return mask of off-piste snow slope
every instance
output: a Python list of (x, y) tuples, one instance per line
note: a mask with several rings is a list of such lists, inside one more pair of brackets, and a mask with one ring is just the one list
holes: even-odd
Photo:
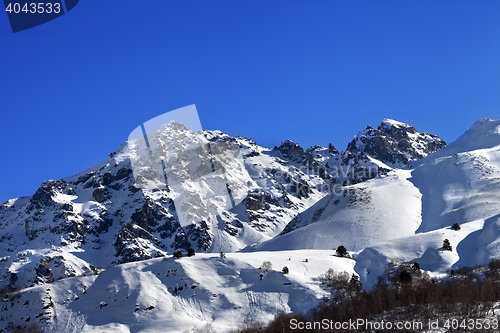
[[(391, 170), (365, 182), (345, 187), (342, 192), (330, 194), (294, 218), (279, 235), (268, 241), (252, 246), (252, 250), (332, 249), (343, 244), (348, 250), (361, 253), (353, 256), (357, 263), (356, 270), (367, 289), (376, 282), (388, 261), (395, 258), (418, 262), (425, 269), (439, 275), (454, 267), (488, 263), (491, 258), (500, 256), (500, 120), (478, 119), (471, 128), (452, 144), (419, 160), (415, 159), (406, 166), (384, 166)], [(445, 238), (450, 240), (453, 250), (449, 252), (441, 247)], [(455, 231), (450, 228), (455, 222), (461, 226), (461, 230)]]
[[(305, 311), (318, 304), (322, 297), (329, 295), (316, 281), (318, 275), (324, 273), (324, 267), (331, 267), (336, 270), (353, 273), (354, 260), (332, 256), (334, 251), (301, 250), (301, 251), (263, 252), (257, 255), (253, 253), (227, 253), (225, 259), (214, 253), (202, 253), (176, 260), (171, 256), (117, 265), (101, 271), (98, 275), (78, 276), (28, 288), (1, 304), (0, 323), (4, 329), (10, 323), (27, 325), (36, 321), (46, 332), (181, 332), (210, 323), (217, 332), (225, 332), (240, 325), (245, 320), (271, 321), (277, 312)], [(273, 270), (266, 273), (259, 269), (264, 259), (273, 263)], [(283, 275), (280, 269), (286, 265), (289, 269), (289, 274)]]
[[(156, 144), (152, 156), (161, 156), (177, 147), (178, 155), (187, 154), (190, 158), (177, 160), (180, 164), (173, 176), (183, 179), (179, 186), (145, 189), (141, 185), (150, 181), (145, 177), (136, 175), (133, 170), (141, 170), (146, 176), (151, 170), (137, 141), (125, 142), (100, 164), (77, 175), (63, 179), (44, 182), (33, 196), (9, 200), (0, 206), (0, 286), (24, 287), (91, 272), (98, 268), (159, 257), (192, 247), (198, 252), (233, 252), (267, 240), (295, 226), (296, 220), (285, 229), (292, 219), (330, 193), (355, 191), (340, 202), (359, 212), (366, 208), (361, 204), (356, 204), (356, 196), (363, 200), (366, 181), (387, 175), (392, 178), (391, 170), (396, 166), (406, 168), (409, 163), (445, 146), (444, 142), (436, 136), (425, 133), (417, 133), (413, 127), (386, 119), (377, 129), (369, 127), (356, 135), (345, 152), (340, 152), (331, 144), (326, 148), (314, 146), (305, 150), (291, 141), (285, 141), (278, 147), (271, 149), (260, 147), (251, 139), (238, 137), (234, 138), (219, 131), (203, 131), (197, 136), (183, 125), (173, 122), (161, 127), (149, 139)], [(193, 167), (192, 161), (205, 161), (203, 146), (228, 143), (238, 148), (245, 167), (228, 164), (223, 175), (201, 174), (196, 180), (184, 171)], [(188, 225), (181, 225), (174, 200), (182, 195), (189, 195), (194, 199), (180, 208), (194, 218)], [(203, 185), (218, 178), (218, 185), (229, 186), (234, 196), (242, 198), (232, 207), (228, 205), (229, 197), (222, 195), (212, 187)], [(408, 236), (408, 228), (394, 229), (393, 237)], [(397, 195), (406, 196), (404, 176), (397, 175), (404, 184)], [(387, 238), (386, 232), (377, 236), (373, 227), (374, 241)], [(186, 148), (197, 139), (199, 149)], [(353, 249), (361, 249), (375, 242), (368, 241)], [(211, 198), (211, 209), (206, 214), (207, 198)], [(298, 243), (298, 248), (316, 248)], [(401, 214), (393, 209), (389, 209), (389, 214)], [(359, 188), (352, 188), (351, 184), (359, 184)], [(369, 220), (360, 223), (373, 223)]]
[[(356, 256), (356, 269), (367, 286), (376, 282), (377, 274), (381, 273), (384, 264), (391, 258), (397, 257), (418, 262), (422, 268), (436, 274), (443, 273), (448, 269), (487, 263), (493, 258), (500, 257), (500, 120), (478, 119), (467, 132), (447, 147), (415, 163), (410, 180), (422, 195), (422, 221), (415, 235), (386, 242), (366, 249)], [(442, 249), (444, 239), (448, 239), (452, 246), (452, 252)], [(450, 228), (456, 223), (462, 228), (457, 231)]]
[[(212, 142), (230, 142), (240, 147), (246, 174), (229, 168), (224, 180), (239, 193), (246, 193), (241, 202), (229, 209), (219, 197), (218, 213), (186, 226), (180, 225), (173, 200), (180, 189), (143, 190), (133, 177), (132, 166), (143, 163), (133, 142), (123, 144), (99, 165), (69, 178), (44, 182), (34, 196), (9, 200), (0, 206), (0, 282), (2, 287), (23, 288), (0, 307), (0, 330), (11, 324), (36, 322), (49, 332), (179, 332), (209, 323), (221, 332), (234, 327), (246, 319), (269, 320), (279, 311), (302, 311), (317, 305), (327, 293), (316, 278), (329, 268), (359, 274), (365, 288), (370, 288), (390, 260), (396, 258), (417, 262), (432, 274), (438, 275), (453, 267), (482, 263), (500, 254), (498, 246), (500, 121), (480, 119), (460, 138), (448, 146), (435, 135), (417, 131), (409, 125), (386, 119), (376, 128), (368, 127), (356, 135), (345, 151), (314, 146), (305, 150), (289, 140), (272, 149), (264, 148), (247, 138), (232, 138), (219, 131), (204, 131), (199, 139), (205, 144)], [(192, 136), (181, 124), (171, 123), (158, 132), (157, 143), (166, 142), (171, 135)], [(208, 196), (195, 183), (187, 181), (181, 189), (201, 198)], [(171, 253), (191, 247), (196, 250), (196, 256), (174, 260)], [(336, 257), (333, 249), (342, 244), (354, 255), (352, 259)], [(271, 271), (265, 272), (258, 268), (267, 260), (274, 264)], [(453, 251), (443, 250), (442, 243), (445, 238), (450, 240)], [(462, 228), (456, 232), (450, 228), (456, 222)], [(290, 274), (280, 272), (285, 265), (289, 268)], [(226, 259), (219, 256), (220, 250), (226, 252)]]
[(378, 176), (354, 185), (347, 184), (339, 191), (333, 191), (314, 205), (296, 216), (284, 229), (281, 234), (271, 240), (252, 247), (253, 250), (309, 249), (331, 249), (343, 244), (349, 251), (360, 251), (364, 248), (390, 240), (413, 235), (421, 224), (421, 192), (411, 181), (411, 164), (433, 152), (445, 147), (444, 141), (425, 132), (419, 133), (411, 126), (392, 120), (385, 119), (377, 129), (369, 127), (358, 133), (348, 146), (348, 151), (358, 156), (362, 155), (378, 165)]

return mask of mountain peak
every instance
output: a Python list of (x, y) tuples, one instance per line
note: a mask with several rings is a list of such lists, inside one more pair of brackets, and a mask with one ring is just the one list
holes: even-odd
[(390, 128), (394, 127), (399, 128), (409, 128), (409, 127), (413, 128), (413, 127), (405, 123), (400, 122), (392, 119), (385, 118), (379, 126), (379, 130), (381, 128)]
[(459, 138), (449, 145), (448, 149), (441, 154), (454, 155), (452, 154), (478, 149), (491, 148), (500, 144), (500, 119), (494, 120), (487, 118), (481, 118), (476, 120), (469, 130), (462, 134)]
[(429, 134), (425, 132), (419, 133), (410, 125), (391, 119), (384, 119), (376, 130), (370, 126), (358, 133), (348, 145), (347, 150), (359, 158), (364, 154), (371, 156), (387, 164), (400, 167), (408, 166), (411, 161), (421, 159), (429, 154), (446, 147), (446, 143), (436, 135)]
[(280, 146), (275, 148), (276, 150), (280, 151), (282, 155), (286, 158), (289, 158), (295, 161), (301, 161), (304, 157), (305, 156), (304, 149), (298, 144), (290, 140), (286, 140), (282, 142)]
[(500, 134), (500, 119), (494, 120), (493, 120), (489, 118), (478, 118), (474, 123), (469, 130), (470, 131), (479, 131), (490, 132), (490, 134)]

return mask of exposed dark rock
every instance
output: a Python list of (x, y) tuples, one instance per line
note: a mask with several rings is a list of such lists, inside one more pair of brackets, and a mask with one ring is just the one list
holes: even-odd
[(299, 182), (294, 181), (291, 185), (290, 189), (290, 193), (294, 195), (299, 199), (304, 198), (309, 198), (310, 194), (312, 191), (309, 185), (309, 184), (302, 180)]
[(95, 171), (92, 171), (87, 174), (78, 178), (78, 179), (75, 183), (74, 181), (74, 185), (79, 185), (79, 184), (87, 182), (95, 173)]
[(163, 218), (164, 223), (157, 227), (156, 231), (160, 233), (160, 237), (163, 239), (172, 237), (173, 235), (181, 229), (182, 230), (179, 222), (176, 216), (168, 216)]
[[(120, 151), (112, 154), (110, 160), (74, 181), (67, 182), (62, 180), (44, 182), (33, 196), (13, 205), (11, 201), (0, 206), (0, 229), (5, 232), (0, 239), (7, 252), (17, 252), (19, 248), (9, 243), (9, 226), (24, 225), (26, 235), (30, 241), (35, 239), (48, 248), (71, 244), (77, 247), (86, 243), (85, 251), (98, 251), (108, 245), (104, 241), (103, 233), (113, 232), (115, 255), (115, 264), (146, 259), (164, 255), (166, 251), (188, 250), (191, 246), (201, 252), (210, 250), (216, 233), (225, 233), (225, 237), (237, 237), (247, 225), (259, 232), (275, 231), (285, 218), (308, 206), (310, 202), (295, 200), (305, 198), (320, 197), (317, 192), (329, 192), (336, 186), (354, 184), (374, 177), (378, 173), (367, 170), (365, 166), (375, 165), (368, 156), (383, 159), (387, 163), (406, 163), (444, 147), (444, 142), (437, 137), (426, 133), (418, 133), (410, 126), (389, 126), (385, 122), (376, 129), (369, 127), (358, 135), (345, 152), (341, 153), (330, 143), (327, 148), (313, 146), (305, 150), (291, 141), (285, 141), (271, 153), (261, 149), (249, 138), (238, 146), (245, 152), (246, 166), (256, 165), (255, 173), (249, 172), (252, 180), (246, 179), (234, 191), (251, 189), (247, 197), (237, 205), (247, 213), (248, 221), (242, 217), (243, 222), (234, 217), (235, 210), (222, 211), (217, 224), (208, 223), (209, 216), (203, 221), (182, 227), (179, 222), (170, 189), (141, 190), (141, 179), (133, 177), (131, 163), (124, 161)], [(209, 146), (214, 154), (232, 147), (236, 140), (218, 131), (207, 132), (205, 136), (210, 142)], [(29, 279), (31, 284), (36, 273), (38, 283), (52, 282), (50, 267), (55, 267), (57, 262), (40, 262), (26, 274), (32, 274)], [(298, 215), (282, 232), (288, 232), (301, 223)], [(356, 205), (364, 198), (352, 196), (349, 205)], [(313, 215), (313, 220), (321, 218), (322, 210), (318, 208)], [(97, 204), (90, 199), (80, 211), (80, 205), (91, 194)], [(260, 157), (274, 159), (266, 168)], [(1, 282), (6, 284), (15, 277), (5, 275)], [(60, 194), (77, 195), (77, 199)], [(263, 188), (255, 191), (255, 184)], [(212, 226), (222, 230), (211, 230)], [(72, 274), (69, 267), (67, 275)], [(378, 169), (379, 173), (387, 170)], [(18, 274), (20, 280), (24, 275)]]
[(245, 207), (250, 211), (257, 211), (263, 209), (269, 209), (270, 205), (279, 206), (279, 200), (273, 197), (270, 193), (263, 191), (255, 191), (248, 194), (244, 201)]
[(140, 189), (140, 188), (136, 186), (135, 187), (135, 183), (134, 185), (130, 185), (128, 188), (128, 191), (133, 194), (141, 190)]
[(255, 211), (259, 210), (263, 208), (264, 208), (264, 204), (263, 204), (261, 196), (259, 196), (256, 194), (249, 194), (249, 195), (245, 200), (245, 206), (246, 206), (248, 210)]
[(66, 211), (71, 212), (73, 211), (73, 205), (70, 203), (66, 203), (62, 205), (62, 209)]
[(64, 180), (57, 180), (55, 181), (49, 181), (43, 182), (39, 189), (35, 193), (32, 197), (28, 209), (39, 208), (42, 206), (49, 206), (53, 204), (53, 197), (58, 193), (73, 195), (74, 191), (72, 187)]
[(126, 178), (131, 174), (132, 174), (132, 170), (127, 168), (121, 168), (121, 169), (117, 171), (116, 175), (112, 175), (109, 171), (103, 175), (103, 185), (107, 186), (116, 181)]
[(115, 256), (118, 258), (115, 263), (124, 263), (138, 261), (142, 260), (151, 259), (152, 257), (146, 253), (146, 252), (138, 243), (138, 238), (153, 240), (156, 238), (143, 229), (137, 226), (130, 224), (123, 224), (119, 232), (113, 245), (114, 245), (116, 251)]
[(308, 170), (315, 170), (317, 169), (319, 165), (316, 161), (314, 157), (313, 150), (310, 148), (308, 148), (305, 153), (305, 157), (303, 161), (302, 160), (302, 165), (306, 166)]
[(18, 275), (16, 273), (12, 272), (11, 273), (9, 269), (8, 274), (10, 275), (8, 279), (10, 288), (14, 288), (18, 279)]
[(411, 126), (400, 123), (394, 123), (386, 120), (379, 125), (377, 130), (369, 126), (363, 131), (358, 133), (348, 146), (347, 151), (355, 155), (359, 158), (361, 153), (367, 154), (385, 163), (397, 165), (407, 165), (413, 160), (421, 159), (429, 154), (446, 147), (446, 143), (437, 136), (425, 132), (419, 133)]
[(257, 156), (260, 156), (260, 153), (255, 151), (253, 151), (243, 156), (246, 158), (255, 157)]
[(98, 236), (104, 233), (108, 232), (110, 225), (111, 227), (113, 223), (113, 219), (108, 216), (110, 215), (106, 214), (104, 215), (102, 215), (98, 225), (94, 228), (95, 232), (94, 235)]
[(305, 159), (305, 154), (303, 148), (293, 142), (294, 141), (289, 140), (285, 140), (287, 141), (283, 141), (279, 147), (275, 148), (276, 149), (281, 152), (282, 155), (286, 158), (298, 163), (302, 163)]
[(107, 198), (105, 194), (105, 190), (102, 188), (98, 188), (93, 191), (92, 195), (95, 200), (100, 203), (104, 202), (108, 199)]
[(224, 231), (233, 236), (236, 236), (241, 229), (243, 229), (243, 225), (240, 220), (236, 219), (231, 222), (226, 222), (225, 225)]
[(186, 227), (188, 236), (190, 240), (197, 243), (197, 248), (202, 251), (207, 251), (212, 244), (213, 237), (210, 231), (210, 227), (204, 220), (196, 224), (191, 224)]
[(288, 223), (280, 234), (281, 235), (287, 234), (288, 233), (296, 229), (298, 225), (302, 222), (301, 216), (300, 214), (296, 216)]
[(187, 249), (191, 247), (191, 244), (187, 236), (181, 228), (180, 228), (179, 232), (175, 235), (174, 241), (171, 246), (171, 248), (176, 249)]
[(35, 268), (36, 274), (36, 282), (41, 284), (46, 283), (50, 283), (54, 281), (54, 278), (52, 272), (51, 273), (51, 268), (49, 264), (46, 259), (41, 259), (39, 263), (37, 264)]
[(114, 189), (112, 190), (118, 191), (122, 189), (123, 187), (123, 185), (119, 183), (114, 183), (112, 184), (111, 184), (107, 187), (112, 189)]
[(87, 180), (84, 185), (83, 188), (87, 189), (88, 188), (92, 188), (90, 187), (96, 188), (100, 187), (103, 183), (103, 175), (99, 172), (92, 172), (91, 176), (87, 178)]
[(157, 219), (157, 215), (158, 215), (146, 202), (142, 207), (134, 212), (131, 217), (131, 221), (144, 229), (149, 231), (150, 227), (154, 227), (158, 225)]
[[(65, 225), (62, 231), (65, 233), (70, 241), (76, 241), (83, 242), (86, 236), (85, 224), (78, 221), (72, 220), (68, 220), (70, 221), (66, 221)], [(87, 225), (89, 224), (87, 221)]]
[(114, 181), (114, 177), (110, 174), (112, 173), (108, 171), (108, 172), (103, 175), (103, 182), (102, 182), (104, 186), (108, 186), (109, 185)]
[(333, 144), (329, 143), (329, 145), (328, 149), (330, 154), (338, 154), (339, 152), (334, 146)]

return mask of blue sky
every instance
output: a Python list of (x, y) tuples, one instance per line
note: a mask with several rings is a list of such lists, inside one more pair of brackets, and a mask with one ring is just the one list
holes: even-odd
[(70, 12), (52, 22), (12, 35), (6, 13), (0, 14), (0, 101), (2, 162), (0, 166), (0, 201), (34, 193), (42, 181), (73, 175), (97, 164), (116, 148), (140, 124), (162, 113), (196, 103), (203, 128), (221, 130), (229, 134), (251, 137), (260, 145), (272, 147), (289, 138), (305, 147), (317, 144), (325, 146), (330, 142), (342, 151), (357, 132), (368, 125), (376, 126), (386, 117), (412, 124), (418, 131), (427, 131), (438, 135), (448, 142), (453, 141), (480, 117), (498, 118), (500, 107), (500, 1), (383, 1), (287, 0), (169, 1), (165, 0), (121, 1), (84, 0)]

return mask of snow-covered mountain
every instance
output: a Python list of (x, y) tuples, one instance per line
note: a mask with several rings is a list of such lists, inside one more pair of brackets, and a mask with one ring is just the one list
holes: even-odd
[[(231, 210), (220, 209), (218, 216), (210, 216), (184, 227), (180, 225), (173, 199), (180, 193), (170, 188), (143, 190), (136, 184), (143, 179), (133, 177), (132, 164), (141, 163), (139, 153), (133, 143), (124, 143), (106, 159), (95, 167), (80, 174), (64, 179), (44, 182), (33, 196), (9, 200), (0, 206), (0, 219), (2, 264), (1, 275), (3, 285), (27, 287), (37, 283), (51, 282), (56, 279), (69, 277), (112, 265), (164, 256), (180, 249), (185, 250), (191, 247), (197, 251), (220, 252), (232, 252), (256, 242), (270, 238), (281, 231), (291, 218), (314, 203), (326, 194), (317, 189), (326, 181), (312, 174), (306, 174), (294, 164), (280, 158), (280, 153), (260, 147), (250, 139), (230, 137), (218, 131), (205, 131), (204, 136), (206, 141), (232, 141), (240, 146), (249, 170), (238, 179), (238, 174), (227, 172), (226, 176), (234, 191), (246, 192), (244, 200)], [(172, 124), (170, 130), (178, 135), (190, 134), (186, 128)], [(187, 181), (184, 190), (190, 191), (195, 187)]]
[(385, 163), (388, 165), (401, 168), (408, 167), (411, 161), (419, 160), (434, 152), (446, 147), (446, 143), (437, 136), (426, 132), (417, 132), (414, 127), (391, 119), (384, 119), (382, 123), (375, 129), (369, 126), (363, 131), (359, 132), (348, 145), (347, 150), (359, 158), (359, 156), (368, 155)]
[(378, 176), (353, 185), (345, 184), (340, 191), (331, 191), (327, 196), (292, 220), (278, 236), (262, 244), (252, 246), (252, 250), (313, 249), (331, 249), (340, 245), (346, 246), (348, 250), (359, 251), (369, 246), (382, 243), (388, 240), (413, 235), (421, 223), (421, 194), (410, 180), (412, 174), (408, 169), (411, 163), (445, 147), (445, 142), (435, 135), (417, 132), (412, 126), (385, 118), (376, 130), (369, 126), (364, 130), (359, 132), (349, 144), (344, 155), (353, 156), (357, 160), (370, 160), (379, 167)]
[[(331, 249), (343, 244), (350, 251), (361, 252), (353, 256), (357, 263), (355, 269), (366, 287), (375, 283), (389, 261), (395, 258), (418, 262), (422, 268), (436, 274), (444, 274), (447, 269), (488, 263), (491, 259), (500, 256), (500, 120), (479, 119), (468, 131), (447, 147), (420, 160), (411, 162), (412, 168), (394, 168), (378, 177), (358, 184), (346, 186), (342, 193), (331, 193), (317, 203), (295, 217), (279, 235), (268, 241), (252, 246), (251, 250)], [(442, 248), (444, 239), (448, 239), (452, 246), (452, 252)], [(462, 227), (457, 231), (450, 228), (456, 223)]]
[[(410, 179), (422, 194), (422, 222), (414, 235), (405, 238), (397, 239), (364, 250), (358, 255), (356, 271), (368, 282), (374, 282), (376, 273), (369, 277), (365, 271), (380, 271), (381, 267), (377, 262), (385, 263), (387, 259), (396, 255), (407, 260), (417, 261), (424, 269), (437, 273), (443, 273), (448, 269), (487, 263), (493, 258), (500, 257), (500, 120), (478, 119), (469, 130), (446, 148), (419, 161)], [(443, 239), (449, 239), (453, 251), (444, 251), (442, 247)], [(461, 230), (454, 230), (449, 227), (456, 223), (461, 226)]]
[[(369, 127), (355, 135), (345, 151), (340, 152), (331, 144), (327, 148), (316, 146), (305, 149), (289, 140), (272, 149), (261, 147), (249, 138), (231, 137), (219, 131), (202, 131), (196, 135), (181, 124), (169, 123), (155, 133), (151, 160), (164, 154), (167, 146), (178, 145), (190, 159), (177, 158), (175, 169), (164, 168), (169, 176), (182, 179), (181, 185), (143, 186), (159, 177), (147, 173), (149, 165), (141, 157), (143, 148), (135, 141), (124, 143), (100, 164), (75, 176), (44, 182), (33, 196), (9, 200), (0, 206), (0, 283), (2, 287), (22, 287), (21, 300), (0, 312), (0, 329), (9, 323), (39, 316), (46, 328), (56, 332), (67, 330), (143, 331), (168, 326), (173, 333), (211, 321), (221, 329), (232, 327), (250, 313), (254, 319), (270, 319), (277, 310), (298, 311), (316, 305), (324, 294), (316, 278), (329, 267), (359, 274), (366, 289), (374, 283), (388, 261), (394, 258), (416, 261), (432, 274), (443, 274), (448, 268), (485, 262), (500, 254), (500, 199), (500, 120), (480, 119), (460, 138), (448, 146), (435, 135), (416, 131), (414, 127), (387, 118), (376, 128)], [(202, 158), (215, 152), (217, 145), (234, 147), (243, 164), (225, 166), (223, 175), (210, 173), (210, 165)], [(173, 252), (193, 247), (197, 256), (176, 261), (171, 258)], [(263, 260), (272, 260), (275, 269), (259, 280), (259, 268)], [(353, 259), (336, 258), (333, 249), (343, 244), (353, 254)], [(195, 142), (209, 151), (189, 150), (182, 142)], [(180, 207), (177, 200), (182, 195), (194, 198), (188, 206)], [(216, 189), (210, 181), (221, 176), (226, 189)], [(182, 225), (179, 214), (192, 217), (192, 224)], [(443, 250), (442, 243), (445, 238), (451, 240), (452, 251)], [(199, 174), (197, 182), (184, 171), (190, 168)], [(280, 273), (282, 266), (290, 267), (290, 276)], [(227, 252), (227, 259), (217, 258), (220, 251)], [(450, 228), (456, 222), (462, 227), (457, 231)], [(174, 268), (178, 279), (171, 279)], [(206, 278), (214, 283), (201, 282)]]
[[(384, 163), (362, 154), (353, 155), (350, 151), (339, 153), (332, 144), (327, 148), (315, 146), (305, 150), (289, 140), (271, 150), (258, 146), (252, 139), (238, 137), (233, 138), (219, 131), (204, 131), (197, 136), (181, 124), (172, 122), (158, 130), (149, 140), (155, 144), (152, 154), (153, 159), (176, 144), (179, 152), (190, 155), (184, 160), (177, 156), (177, 167), (167, 171), (170, 178), (176, 177), (183, 180), (180, 186), (161, 186), (145, 189), (144, 182), (155, 180), (156, 170), (149, 168), (139, 141), (131, 141), (123, 144), (98, 165), (77, 175), (63, 179), (44, 182), (33, 196), (9, 200), (0, 206), (0, 221), (2, 261), (0, 267), (0, 283), (4, 286), (29, 286), (94, 271), (99, 267), (108, 267), (117, 264), (159, 257), (192, 247), (199, 252), (232, 252), (269, 239), (280, 233), (290, 220), (332, 191), (376, 177), (379, 172), (385, 172)], [(216, 191), (214, 186), (203, 188), (181, 170), (193, 167), (192, 160), (198, 160), (197, 169), (204, 167), (199, 150), (189, 148), (195, 140), (202, 146), (227, 143), (238, 147), (243, 158), (245, 171), (226, 164), (223, 184), (231, 188), (233, 198), (239, 198), (233, 207), (227, 204), (227, 198)], [(174, 201), (181, 195), (194, 197), (180, 212), (192, 218), (194, 222), (182, 227)], [(210, 184), (209, 175), (201, 174), (203, 181)], [(207, 211), (207, 197), (213, 204), (211, 210)], [(154, 172), (151, 178), (146, 172)]]
[(254, 245), (250, 248), (255, 251), (309, 249), (331, 249), (343, 245), (350, 251), (360, 251), (367, 247), (385, 242), (389, 240), (413, 235), (421, 223), (421, 195), (418, 189), (408, 180), (411, 171), (396, 169), (388, 172), (384, 175), (358, 184), (345, 186), (341, 192), (332, 192), (310, 208), (296, 216), (277, 237), (258, 245)]

